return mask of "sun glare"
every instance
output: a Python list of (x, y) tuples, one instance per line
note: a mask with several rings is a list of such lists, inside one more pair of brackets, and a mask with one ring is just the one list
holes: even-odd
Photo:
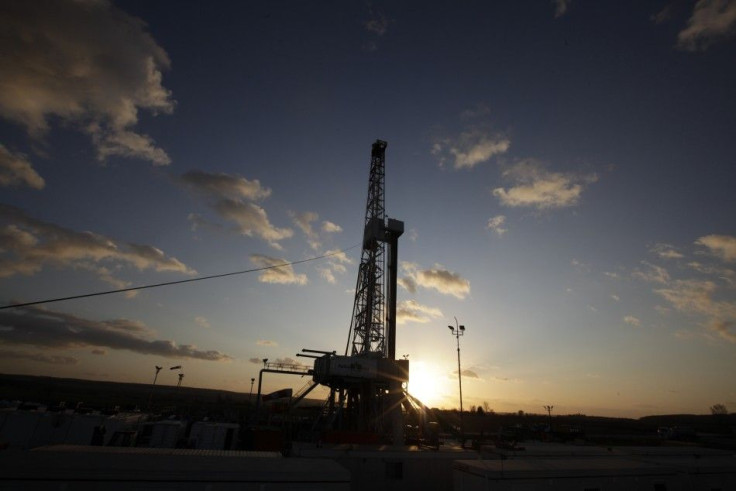
[(426, 363), (421, 361), (410, 362), (410, 375), (408, 387), (408, 392), (428, 407), (437, 407), (441, 401), (443, 396), (445, 382), (443, 378), (432, 365)]

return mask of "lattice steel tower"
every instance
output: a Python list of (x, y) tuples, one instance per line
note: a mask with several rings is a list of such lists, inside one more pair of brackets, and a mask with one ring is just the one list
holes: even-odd
[[(379, 239), (379, 233), (385, 221), (385, 194), (384, 190), (385, 174), (385, 150), (388, 143), (377, 139), (372, 145), (370, 174), (367, 200), (362, 254), (359, 268), (350, 332), (345, 354), (351, 356), (372, 354), (383, 357), (387, 356), (385, 337), (385, 295), (384, 286), (385, 242)], [(352, 349), (349, 354), (351, 340), (352, 336)]]

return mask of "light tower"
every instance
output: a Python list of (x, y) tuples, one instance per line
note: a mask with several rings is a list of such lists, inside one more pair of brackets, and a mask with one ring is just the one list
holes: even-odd
[(459, 384), (460, 417), (460, 427), (461, 443), (464, 447), (464, 437), (463, 414), (462, 387), (462, 374), (461, 369), (460, 346), (459, 337), (464, 335), (465, 331), (465, 325), (458, 325), (457, 317), (454, 317), (456, 324), (454, 328), (452, 325), (448, 326), (453, 336), (456, 337), (457, 343), (458, 376)]

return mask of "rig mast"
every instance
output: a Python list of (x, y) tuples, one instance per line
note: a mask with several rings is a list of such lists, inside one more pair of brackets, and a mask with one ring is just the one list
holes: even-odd
[[(395, 360), (396, 326), (397, 254), (398, 240), (404, 230), (404, 222), (385, 217), (385, 141), (377, 140), (372, 145), (368, 195), (365, 215), (363, 245), (350, 328), (344, 357), (328, 353), (314, 360), (313, 380), (331, 388), (328, 412), (333, 428), (387, 436), (396, 444), (403, 443), (403, 419), (401, 406), (405, 399), (402, 384), (408, 381), (408, 360)], [(388, 261), (388, 280), (384, 273)]]

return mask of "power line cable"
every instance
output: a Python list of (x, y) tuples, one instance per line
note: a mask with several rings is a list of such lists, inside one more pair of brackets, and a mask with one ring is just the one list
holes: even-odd
[(225, 277), (261, 271), (300, 264), (325, 258), (337, 255), (358, 247), (360, 244), (356, 244), (350, 247), (318, 256), (296, 261), (286, 262), (280, 264), (245, 270), (186, 279), (132, 287), (63, 297), (0, 306), (0, 310), (24, 307), (49, 303), (119, 293), (160, 287)]

